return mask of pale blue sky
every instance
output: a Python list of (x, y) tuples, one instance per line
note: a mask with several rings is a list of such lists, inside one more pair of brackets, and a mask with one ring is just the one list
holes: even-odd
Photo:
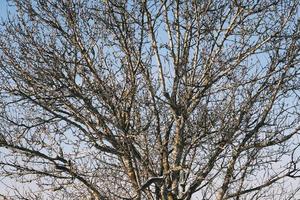
[(0, 17), (2, 18), (6, 16), (7, 14), (7, 8), (8, 10), (7, 1), (5, 0), (0, 0)]
[(6, 18), (9, 12), (12, 12), (10, 13), (14, 12), (12, 8), (13, 7), (8, 6), (8, 4), (7, 0), (0, 0), (0, 18), (1, 20)]

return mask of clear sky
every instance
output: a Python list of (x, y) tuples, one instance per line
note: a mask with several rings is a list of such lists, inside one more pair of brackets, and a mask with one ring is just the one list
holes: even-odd
[(7, 0), (0, 0), (0, 19), (5, 19), (10, 11), (11, 12), (12, 12), (12, 8), (8, 6), (8, 4)]
[(7, 7), (7, 1), (5, 0), (0, 0), (0, 17), (2, 18), (6, 16), (7, 15), (7, 11), (8, 7), (7, 9), (8, 5)]

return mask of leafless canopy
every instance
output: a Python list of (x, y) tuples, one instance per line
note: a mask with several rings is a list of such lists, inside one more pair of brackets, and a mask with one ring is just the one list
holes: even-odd
[(299, 176), (300, 90), (300, 37), (299, 0), (80, 0), (15, 0), (10, 3), (16, 11), (0, 26), (0, 166), (1, 186), (6, 185), (0, 194), (9, 199), (105, 199), (164, 200), (213, 199), (287, 199), (300, 198), (297, 186)]

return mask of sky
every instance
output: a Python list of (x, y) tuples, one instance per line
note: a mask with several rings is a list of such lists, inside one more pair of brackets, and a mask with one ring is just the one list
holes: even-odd
[(5, 0), (0, 0), (0, 18), (5, 18), (7, 16), (7, 12), (8, 8), (7, 1)]

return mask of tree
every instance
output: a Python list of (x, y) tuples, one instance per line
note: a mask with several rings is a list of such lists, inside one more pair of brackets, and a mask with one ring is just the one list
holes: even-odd
[(80, 0), (76, 1), (62, 0), (13, 0), (12, 4), (17, 12), (2, 23), (0, 35), (0, 71), (1, 75), (0, 126), (0, 173), (3, 180), (13, 180), (31, 187), (25, 189), (9, 188), (5, 198), (54, 199), (146, 199), (185, 200), (198, 197), (202, 199), (291, 199), (299, 197), (300, 187), (290, 186), (299, 176), (299, 97), (300, 79), (299, 53), (300, 49), (299, 8), (299, 0), (265, 0), (261, 1), (235, 0), (182, 1), (178, 0), (152, 0), (146, 1)]

